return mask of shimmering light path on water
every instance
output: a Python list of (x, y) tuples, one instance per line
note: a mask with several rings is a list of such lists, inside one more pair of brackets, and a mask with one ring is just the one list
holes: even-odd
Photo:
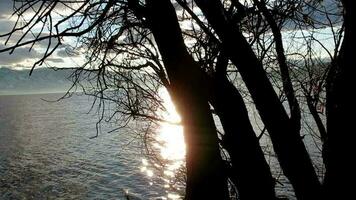
[[(94, 139), (88, 139), (95, 134), (95, 123), (98, 119), (96, 115), (86, 115), (92, 102), (86, 96), (74, 97), (61, 102), (51, 103), (45, 102), (40, 99), (55, 99), (58, 95), (46, 95), (0, 96), (0, 199), (126, 199), (126, 193), (130, 194), (130, 199), (162, 199), (176, 196), (167, 192), (164, 181), (160, 184), (151, 184), (151, 178), (141, 171), (143, 155), (141, 149), (142, 145), (139, 139), (129, 130), (122, 130), (107, 134), (113, 127), (103, 125), (100, 136)], [(169, 157), (168, 153), (173, 151), (168, 146), (166, 150), (162, 147), (162, 153)], [(184, 153), (173, 155), (174, 159), (183, 159)], [(162, 131), (157, 135), (162, 135), (163, 140), (167, 139)], [(172, 171), (175, 167), (166, 169)]]

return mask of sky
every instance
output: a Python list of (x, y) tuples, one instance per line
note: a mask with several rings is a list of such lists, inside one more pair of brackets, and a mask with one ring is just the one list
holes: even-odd
[[(9, 52), (4, 52), (0, 53), (0, 67), (4, 67), (14, 69), (27, 69), (32, 67), (33, 63), (41, 58), (46, 47), (48, 43), (46, 42), (42, 42), (35, 45), (31, 52), (29, 46), (19, 47), (10, 55)], [(48, 66), (61, 67), (73, 67), (76, 63), (81, 64), (82, 60), (79, 55), (68, 55), (68, 46), (62, 45), (53, 55), (47, 59), (45, 64)], [(7, 33), (11, 30), (14, 24), (17, 17), (15, 16), (11, 16), (13, 12), (13, 4), (12, 0), (0, 0), (0, 35)], [(22, 32), (17, 32), (9, 41), (10, 44), (14, 42), (21, 36)], [(10, 45), (5, 46), (4, 44), (7, 38), (8, 37), (0, 37), (0, 50), (7, 47)]]
[[(20, 47), (16, 49), (12, 55), (7, 52), (0, 53), (0, 67), (5, 67), (13, 69), (27, 69), (32, 67), (33, 63), (41, 58), (46, 47), (48, 43), (46, 42), (37, 43), (31, 52), (29, 46)], [(68, 55), (68, 45), (64, 44), (74, 44), (74, 38), (65, 40), (63, 45), (50, 57), (46, 59), (46, 65), (50, 66), (59, 67), (74, 67), (79, 65), (84, 62), (83, 55)], [(12, 29), (16, 16), (10, 17), (13, 12), (13, 4), (12, 0), (0, 0), (0, 35), (8, 32)], [(329, 50), (333, 48), (332, 38), (330, 30), (323, 30), (322, 34), (316, 35), (326, 45)], [(298, 49), (303, 49), (304, 44), (300, 41), (294, 40), (293, 43)], [(17, 32), (10, 40), (9, 43), (13, 43), (21, 36), (21, 32)], [(7, 37), (0, 37), (0, 49), (5, 48), (4, 44)], [(283, 35), (285, 44), (290, 44), (290, 39), (288, 39), (288, 32)], [(61, 12), (64, 13), (66, 12), (66, 8), (61, 8)], [(320, 49), (320, 47), (316, 46), (315, 49)], [(326, 56), (325, 51), (323, 56)], [(184, 29), (184, 23), (182, 27)], [(300, 44), (298, 47), (298, 42)]]

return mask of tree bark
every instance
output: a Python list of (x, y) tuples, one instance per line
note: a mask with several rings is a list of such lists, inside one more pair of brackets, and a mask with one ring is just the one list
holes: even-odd
[(355, 55), (354, 51), (356, 46), (355, 29), (353, 28), (355, 25), (354, 21), (356, 16), (356, 2), (351, 0), (341, 0), (344, 8), (344, 22), (345, 30), (343, 42), (338, 56), (328, 75), (327, 86), (327, 103), (326, 107), (327, 115), (327, 137), (324, 150), (326, 157), (324, 161), (326, 168), (326, 172), (324, 181), (325, 197), (332, 199), (351, 199), (355, 197), (354, 188), (352, 183), (356, 177), (355, 171), (356, 167), (355, 165), (354, 144), (355, 134), (354, 127), (355, 103), (352, 96), (352, 91), (354, 83), (353, 79), (355, 64)]
[(184, 128), (184, 134), (187, 147), (186, 156), (187, 177), (186, 188), (186, 199), (228, 199), (227, 181), (226, 174), (224, 174), (222, 159), (221, 159), (216, 130), (208, 102), (207, 98), (207, 94), (202, 83), (203, 78), (199, 66), (188, 53), (185, 46), (174, 8), (169, 0), (147, 0), (148, 19), (150, 27), (162, 57), (168, 76), (170, 82), (170, 86), (169, 90), (178, 112), (181, 115)]
[(256, 105), (256, 107), (271, 137), (272, 143), (283, 171), (292, 184), (298, 199), (316, 199), (320, 197), (320, 193), (321, 187), (316, 174), (314, 168), (307, 151), (298, 131), (296, 131), (272, 86), (261, 64), (246, 40), (236, 26), (228, 22), (224, 14), (224, 10), (219, 0), (195, 0), (196, 4), (198, 5), (221, 40), (225, 51), (233, 63), (238, 69)]
[(229, 176), (235, 185), (238, 191), (240, 199), (264, 199), (269, 200), (276, 199), (274, 188), (275, 182), (271, 174), (269, 166), (266, 161), (258, 140), (249, 119), (247, 110), (241, 95), (237, 89), (228, 80), (225, 73), (221, 74), (217, 73), (209, 82), (212, 83), (211, 90), (210, 101), (221, 121), (224, 131), (224, 135), (222, 141), (222, 145), (228, 152), (230, 156), (232, 166)]

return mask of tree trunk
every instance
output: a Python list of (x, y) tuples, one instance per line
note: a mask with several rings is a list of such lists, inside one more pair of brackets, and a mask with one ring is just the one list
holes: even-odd
[(298, 131), (296, 131), (272, 86), (261, 64), (246, 40), (236, 26), (228, 22), (225, 17), (223, 8), (219, 0), (194, 0), (198, 5), (222, 41), (224, 49), (233, 63), (237, 67), (256, 105), (256, 107), (271, 137), (272, 143), (283, 171), (292, 184), (298, 199), (318, 199), (321, 187), (307, 151)]
[(352, 0), (342, 0), (344, 11), (344, 20), (345, 30), (343, 42), (336, 62), (332, 67), (329, 73), (327, 83), (327, 103), (326, 107), (327, 111), (327, 137), (324, 150), (326, 157), (324, 161), (326, 168), (326, 172), (324, 181), (325, 197), (332, 199), (351, 199), (355, 197), (354, 188), (352, 183), (355, 178), (355, 167), (354, 143), (355, 135), (354, 126), (355, 104), (352, 93), (354, 83), (353, 80), (355, 64), (355, 51), (356, 43), (354, 23), (356, 13), (356, 2)]
[(264, 199), (269, 200), (276, 199), (274, 188), (275, 182), (271, 174), (269, 166), (266, 161), (264, 155), (249, 119), (247, 110), (242, 97), (239, 92), (229, 81), (226, 76), (215, 76), (211, 81), (213, 85), (212, 87), (211, 103), (220, 119), (224, 130), (222, 145), (228, 152), (230, 156), (232, 166), (229, 176), (237, 188), (241, 200), (248, 199)]
[(186, 162), (187, 172), (186, 195), (186, 199), (228, 199), (227, 180), (222, 167), (222, 163), (216, 130), (208, 102), (206, 92), (203, 88), (201, 72), (198, 64), (192, 58), (187, 51), (183, 40), (174, 8), (169, 0), (147, 0), (148, 18), (149, 24), (161, 54), (169, 78), (171, 95), (179, 114), (181, 115), (184, 128), (184, 134), (187, 147)]
[(254, 2), (262, 13), (269, 25), (271, 29), (274, 38), (276, 54), (277, 54), (277, 58), (281, 74), (282, 82), (283, 86), (283, 90), (287, 98), (290, 110), (290, 116), (291, 114), (290, 120), (292, 124), (294, 124), (296, 131), (300, 132), (301, 124), (301, 112), (298, 101), (296, 97), (291, 78), (290, 77), (289, 68), (287, 64), (287, 58), (286, 58), (283, 44), (281, 31), (277, 24), (277, 23), (274, 17), (268, 9), (265, 1), (263, 0), (262, 1), (258, 0), (253, 0)]

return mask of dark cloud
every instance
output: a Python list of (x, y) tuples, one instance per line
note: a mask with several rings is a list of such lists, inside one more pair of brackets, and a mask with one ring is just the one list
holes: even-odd
[[(49, 40), (42, 40), (44, 41), (36, 42), (35, 44), (32, 48), (31, 52), (29, 52), (29, 48), (31, 47), (32, 43), (29, 44), (24, 46), (18, 47), (17, 47), (12, 55), (9, 55), (9, 51), (1, 53), (0, 54), (0, 65), (3, 64), (12, 64), (18, 62), (20, 62), (26, 59), (37, 59), (43, 57), (43, 55), (47, 48), (49, 43)], [(21, 37), (23, 33), (21, 32), (15, 32), (9, 40), (6, 46), (5, 47), (4, 43), (7, 38), (7, 36), (0, 38), (0, 50), (7, 48), (9, 48), (17, 42)], [(22, 42), (30, 41), (34, 39), (34, 36), (29, 34), (25, 36), (22, 40)], [(50, 50), (55, 47), (56, 44), (58, 44), (58, 40), (55, 39), (51, 41), (51, 43)], [(46, 59), (49, 61), (59, 63), (64, 61), (56, 58), (52, 58), (50, 59)], [(40, 34), (43, 36), (48, 35), (44, 33), (45, 34)], [(58, 49), (63, 49), (59, 47)]]
[[(23, 38), (22, 39), (23, 35), (24, 33), (21, 31), (17, 31), (13, 33), (9, 39), (7, 47), (8, 46), (12, 45), (10, 44), (14, 44), (21, 38), (22, 38), (21, 43), (22, 42), (25, 42), (34, 40), (37, 35), (37, 32), (29, 33)], [(10, 21), (0, 20), (0, 35), (3, 34), (9, 33), (12, 30), (13, 26), (14, 25), (9, 22)], [(47, 48), (49, 41), (50, 40), (46, 39), (44, 40), (38, 41), (35, 43), (35, 47)], [(58, 39), (54, 38), (52, 38), (51, 43), (51, 47), (54, 47), (57, 43), (58, 45)], [(4, 44), (5, 40), (9, 37), (7, 36), (2, 36), (4, 37), (0, 37), (0, 44)], [(48, 36), (49, 34), (50, 33), (43, 32), (39, 37), (39, 38)]]
[(13, 0), (1, 0), (0, 3), (0, 19), (3, 18), (8, 18), (13, 12)]
[[(54, 9), (52, 10), (55, 12), (72, 11), (73, 7), (74, 9), (79, 7), (83, 4), (83, 0), (74, 0), (72, 1), (65, 1), (56, 4)], [(3, 18), (8, 18), (14, 13), (14, 0), (0, 0), (0, 19)], [(27, 10), (26, 13), (29, 14), (33, 14), (37, 11), (38, 11), (42, 4), (43, 3), (49, 3), (49, 0), (41, 0), (32, 5), (32, 9)], [(20, 8), (23, 3), (24, 2), (19, 1), (15, 3), (16, 4), (15, 8)], [(55, 3), (55, 0), (51, 0), (51, 4)], [(24, 7), (27, 8), (27, 6)]]
[(57, 51), (57, 56), (62, 57), (69, 57), (69, 56), (66, 50), (65, 49), (61, 49)]
[(77, 51), (70, 47), (65, 47), (67, 48), (62, 48), (57, 51), (57, 56), (62, 57), (74, 57), (79, 56), (79, 53)]
[[(9, 52), (4, 52), (0, 53), (0, 66), (8, 66), (12, 68), (22, 68), (27, 66), (17, 66), (20, 65), (28, 65), (25, 61), (27, 60), (31, 62), (39, 59), (43, 57), (43, 52), (45, 52), (48, 47), (48, 43), (52, 45), (49, 48), (50, 50), (58, 44), (58, 39), (52, 39), (51, 43), (50, 43), (48, 39), (42, 41), (36, 42), (29, 53), (29, 48), (31, 47), (32, 43), (28, 45), (19, 47), (15, 50), (13, 54), (9, 55)], [(14, 11), (13, 0), (0, 0), (0, 35), (8, 33), (12, 30), (15, 24), (16, 16), (11, 17)], [(19, 31), (12, 33), (10, 38), (8, 40), (8, 36), (0, 37), (0, 50), (8, 48), (17, 43), (21, 37), (21, 43), (34, 40), (37, 35), (36, 32), (40, 30), (40, 28), (36, 28), (30, 33), (23, 37), (24, 31)], [(66, 45), (60, 45), (56, 51), (59, 53), (54, 53), (51, 57), (45, 60), (54, 63), (65, 63), (65, 58), (70, 57), (75, 57), (79, 55)], [(80, 3), (68, 3), (68, 5), (61, 4), (57, 4), (55, 11), (59, 11), (64, 12), (83, 3), (81, 1), (77, 1)], [(44, 32), (39, 36), (42, 37), (49, 35), (48, 31), (45, 26)], [(39, 1), (34, 7), (35, 11), (42, 1)], [(7, 45), (5, 47), (5, 41), (7, 41)], [(28, 14), (30, 15), (34, 13), (25, 13)]]
[(65, 61), (61, 58), (47, 58), (46, 61), (48, 61), (56, 63), (62, 63)]
[(12, 30), (13, 27), (15, 22), (12, 21), (8, 19), (1, 19), (0, 17), (0, 35), (3, 34), (7, 33)]
[[(8, 53), (10, 52), (6, 52), (0, 53), (0, 65), (13, 65), (21, 62), (26, 60), (27, 59), (37, 59), (41, 57), (41, 54), (37, 51), (34, 49), (33, 48), (30, 52), (29, 49), (29, 47), (24, 47), (22, 48), (18, 48), (11, 54)], [(0, 44), (0, 49), (3, 49), (4, 47), (4, 46)]]

